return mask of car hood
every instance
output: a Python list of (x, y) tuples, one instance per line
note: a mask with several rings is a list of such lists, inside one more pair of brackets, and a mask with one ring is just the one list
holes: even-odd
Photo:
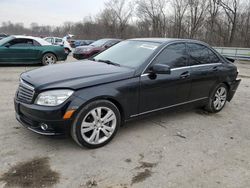
[(84, 46), (79, 46), (75, 48), (77, 49), (81, 49), (90, 48), (94, 48), (94, 46), (90, 45), (86, 45)]
[[(98, 47), (89, 45), (87, 46), (80, 46), (75, 48), (74, 53), (78, 53), (87, 52), (93, 50), (97, 50), (102, 48), (100, 47)], [(87, 50), (88, 51), (83, 51), (83, 50)]]
[(90, 61), (77, 61), (79, 62), (67, 63), (63, 63), (63, 64), (47, 66), (26, 72), (21, 75), (22, 79), (27, 82), (34, 86), (36, 91), (51, 89), (65, 88), (77, 90), (82, 88), (116, 81), (126, 79), (133, 77), (134, 73), (134, 69), (123, 67), (116, 66), (98, 62)]

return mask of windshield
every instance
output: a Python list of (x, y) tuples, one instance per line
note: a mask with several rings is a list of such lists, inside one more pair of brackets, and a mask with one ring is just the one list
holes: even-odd
[(99, 40), (91, 44), (91, 46), (99, 47), (104, 45), (108, 40), (106, 39), (103, 39)]
[(158, 46), (160, 46), (160, 43), (149, 42), (141, 41), (137, 41), (127, 40), (129, 41), (125, 41), (121, 42), (114, 46), (106, 50), (93, 58), (95, 59), (93, 60), (98, 61), (103, 60), (113, 62), (121, 65), (122, 66), (132, 67), (134, 68), (138, 67), (145, 62), (146, 59), (155, 51)]
[(9, 36), (9, 37), (4, 38), (0, 40), (0, 46), (1, 46), (10, 41), (14, 39), (14, 37), (13, 36)]

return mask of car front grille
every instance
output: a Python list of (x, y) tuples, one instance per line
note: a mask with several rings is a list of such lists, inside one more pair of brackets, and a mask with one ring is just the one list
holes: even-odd
[(33, 99), (34, 93), (34, 87), (22, 80), (20, 80), (20, 82), (17, 93), (17, 99), (22, 102), (27, 103), (31, 103)]

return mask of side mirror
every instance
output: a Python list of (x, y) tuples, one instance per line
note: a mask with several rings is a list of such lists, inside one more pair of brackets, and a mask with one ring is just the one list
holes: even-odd
[(171, 69), (168, 65), (162, 64), (156, 64), (151, 67), (151, 71), (156, 74), (170, 74), (171, 73)]

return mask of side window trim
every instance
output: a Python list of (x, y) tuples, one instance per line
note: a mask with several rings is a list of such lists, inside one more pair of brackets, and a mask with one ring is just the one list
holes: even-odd
[[(188, 43), (191, 43), (198, 44), (200, 43), (190, 42), (189, 42), (174, 42), (170, 43), (162, 47), (150, 61), (143, 71), (142, 70), (141, 77), (147, 76), (149, 75), (148, 70), (148, 69), (153, 63), (157, 56), (160, 55), (161, 52), (166, 48), (172, 44), (185, 43), (187, 56), (188, 56), (187, 66), (183, 67), (175, 68), (171, 68), (171, 71), (184, 69), (188, 68), (197, 67), (207, 66), (216, 65), (220, 65), (222, 64), (221, 59), (212, 49), (211, 52), (212, 50), (215, 55), (216, 55), (220, 61), (221, 62), (215, 63), (204, 64), (196, 65), (190, 65), (189, 61), (190, 55), (189, 50), (187, 46)], [(206, 47), (208, 46), (203, 45)], [(208, 49), (210, 49), (209, 47)]]
[[(175, 68), (171, 68), (171, 71), (182, 70), (183, 69), (200, 67), (213, 66), (219, 65), (223, 64), (220, 62), (218, 63), (214, 63), (206, 64), (194, 65), (188, 66), (190, 65), (187, 66)], [(146, 72), (142, 74), (141, 73), (141, 77), (148, 76), (149, 74), (150, 73)]]

